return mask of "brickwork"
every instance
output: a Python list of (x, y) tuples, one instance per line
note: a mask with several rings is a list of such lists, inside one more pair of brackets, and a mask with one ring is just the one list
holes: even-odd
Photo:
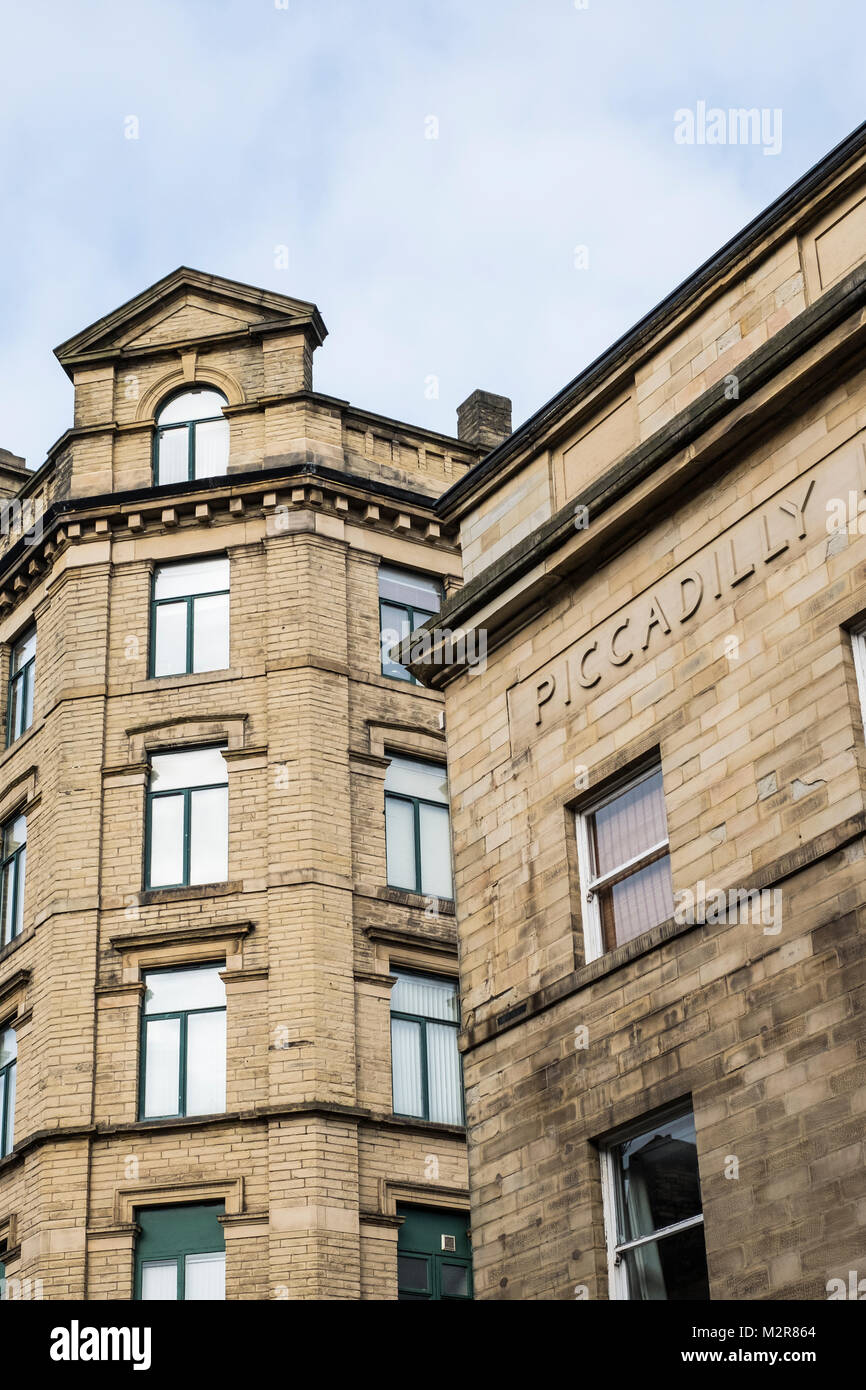
[[(823, 254), (815, 239), (856, 213), (864, 193), (862, 146), (816, 190), (815, 178), (770, 219), (761, 244), (746, 243), (623, 344), (604, 374), (568, 389), (550, 426), (517, 431), (495, 471), (482, 465), (439, 503), (440, 516), (460, 519), (470, 584), (447, 604), (441, 622), (483, 628), (491, 651), (482, 670), (441, 670), (419, 658), (412, 669), (446, 697), (456, 869), (476, 1296), (487, 1299), (603, 1299), (613, 1296), (600, 1150), (608, 1137), (678, 1102), (694, 1111), (711, 1298), (826, 1299), (829, 1282), (862, 1265), (866, 1227), (864, 1164), (866, 930), (864, 713), (855, 671), (856, 632), (866, 616), (866, 530), (857, 519), (866, 495), (866, 377), (862, 370), (863, 243), (843, 234)], [(720, 920), (681, 913), (601, 954), (589, 950), (590, 901), (581, 875), (575, 817), (650, 754), (661, 764), (675, 905), (706, 903), (710, 892), (765, 891), (775, 906), (771, 917), (726, 911)], [(631, 400), (633, 432), (612, 426), (599, 447), (568, 454), (618, 398)], [(743, 393), (723, 394), (727, 374), (742, 373)], [(758, 363), (762, 385), (744, 389)]]
[[(455, 919), (414, 895), (389, 895), (386, 885), (383, 788), (386, 747), (444, 755), (440, 696), (381, 674), (377, 574), (380, 559), (456, 580), (461, 573), (455, 535), (433, 523), (432, 499), (479, 451), (373, 416), (389, 457), (344, 450), (347, 404), (307, 399), (315, 334), (307, 327), (256, 336), (275, 305), (172, 280), (125, 324), (112, 317), (88, 341), (106, 360), (80, 366), (59, 350), (76, 384), (75, 433), (36, 477), (54, 511), (39, 543), (0, 577), (0, 635), (7, 672), (9, 645), (35, 619), (38, 640), (34, 724), (0, 758), (0, 815), (27, 810), (28, 846), (23, 932), (0, 952), (0, 1023), (16, 1027), (19, 1045), (14, 1151), (0, 1162), (0, 1222), (13, 1218), (17, 1244), (6, 1255), (7, 1276), (41, 1281), (45, 1298), (130, 1299), (138, 1206), (224, 1200), (228, 1298), (395, 1299), (397, 1223), (387, 1190), (397, 1180), (422, 1200), (438, 1187), (467, 1193), (465, 1138), (460, 1128), (399, 1119), (392, 1114), (389, 1003), (392, 958), (456, 975)], [(151, 1122), (138, 1119), (141, 1015), (145, 970), (194, 963), (222, 965), (227, 998), (227, 1096), (224, 1116)], [(229, 823), (228, 879), (220, 885), (146, 892), (143, 877), (147, 758), (151, 751), (217, 742), (227, 744)], [(160, 562), (228, 554), (231, 574), (229, 670), (150, 679), (150, 587)], [(217, 385), (230, 399), (230, 472), (193, 490), (152, 489), (153, 416), (161, 399), (186, 381)], [(313, 459), (334, 471), (327, 484), (302, 468)]]

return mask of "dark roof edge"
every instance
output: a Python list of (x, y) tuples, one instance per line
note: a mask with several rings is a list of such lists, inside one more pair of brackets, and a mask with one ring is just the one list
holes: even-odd
[[(218, 483), (230, 488), (236, 485), (245, 487), (259, 482), (271, 484), (301, 476), (317, 478), (336, 486), (341, 485), (380, 497), (395, 505), (404, 504), (434, 513), (436, 497), (379, 480), (330, 468), (312, 461), (300, 460), (268, 468), (231, 473), (166, 485), (152, 485), (120, 492), (69, 497), (55, 500), (47, 507), (40, 519), (44, 531), (58, 525), (62, 517), (89, 510), (113, 510), (146, 502), (164, 499), (166, 507), (171, 505), (171, 499), (203, 492), (208, 484)], [(25, 534), (0, 556), (0, 585), (31, 545)]]
[(505, 440), (451, 486), (439, 499), (436, 510), (443, 514), (479, 483), (493, 473), (532, 438), (554, 423), (582, 393), (586, 394), (643, 339), (656, 329), (691, 297), (697, 295), (707, 282), (737, 260), (795, 208), (823, 186), (858, 153), (866, 149), (866, 125), (865, 121), (813, 166), (634, 325), (535, 412)]
[[(731, 407), (720, 383), (706, 391), (670, 421), (579, 492), (548, 519), (444, 601), (436, 620), (436, 626), (454, 630), (473, 627), (478, 609), (492, 602), (575, 535), (574, 508), (582, 504), (596, 521), (677, 452), (695, 444), (704, 432), (721, 422)], [(866, 265), (861, 264), (737, 366), (743, 402), (752, 399), (757, 391), (839, 325), (859, 314), (856, 348), (840, 347), (839, 352), (862, 351), (863, 328), (862, 313), (866, 300)], [(752, 412), (740, 418), (738, 443), (763, 426), (765, 406), (757, 413)], [(420, 676), (425, 662), (411, 659), (412, 634), (392, 649), (401, 651), (400, 661)], [(807, 375), (813, 381), (820, 378), (820, 367), (812, 366)], [(643, 509), (644, 519), (650, 515), (645, 498)], [(725, 451), (735, 458), (735, 445)], [(798, 381), (796, 391), (803, 392), (803, 382)], [(427, 679), (428, 687), (440, 684)], [(706, 486), (706, 478), (696, 486)]]

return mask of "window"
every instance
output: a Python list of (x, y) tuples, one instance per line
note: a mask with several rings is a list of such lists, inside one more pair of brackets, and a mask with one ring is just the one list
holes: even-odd
[(26, 818), (22, 813), (8, 820), (0, 831), (0, 851), (2, 855), (2, 877), (0, 881), (0, 915), (2, 919), (2, 938), (0, 944), (6, 945), (21, 932), (23, 919), (26, 849)]
[(656, 764), (591, 804), (577, 816), (578, 859), (583, 901), (585, 957), (588, 962), (669, 919), (674, 913), (668, 838), (661, 769)]
[(17, 1052), (17, 1037), (14, 1029), (8, 1027), (0, 1033), (0, 1156), (4, 1157), (11, 1152), (14, 1141), (14, 1113), (16, 1086)]
[(155, 478), (157, 485), (218, 476), (226, 473), (229, 453), (229, 425), (222, 412), (228, 402), (221, 392), (211, 389), (196, 389), (173, 396), (159, 411), (156, 418), (155, 455)]
[(225, 1111), (226, 1053), (226, 1016), (225, 985), (220, 977), (221, 965), (202, 966), (146, 972), (142, 1027), (140, 1106), (142, 1119), (164, 1118), (219, 1113)]
[(443, 1123), (461, 1125), (464, 1121), (461, 1066), (457, 1043), (459, 1005), (456, 981), (393, 970), (397, 980), (391, 992), (391, 1036), (393, 1103), (395, 1113), (414, 1116)]
[(643, 1121), (640, 1126), (602, 1149), (602, 1178), (609, 1260), (611, 1298), (634, 1300), (709, 1300), (709, 1293), (694, 1119), (691, 1112), (680, 1112), (652, 1123)]
[(441, 610), (442, 588), (439, 581), (426, 576), (381, 565), (379, 570), (380, 636), (382, 673), (388, 676), (417, 684), (409, 671), (389, 656), (390, 649)]
[(7, 746), (11, 744), (33, 724), (36, 633), (35, 627), (15, 643), (11, 651), (7, 707)]
[(390, 886), (450, 900), (453, 895), (448, 788), (446, 767), (403, 757), (392, 757), (386, 774), (385, 787), (387, 881)]
[(229, 560), (225, 556), (160, 566), (154, 572), (151, 632), (151, 675), (155, 677), (226, 669), (229, 665)]
[(135, 1215), (141, 1232), (136, 1245), (135, 1299), (145, 1301), (221, 1301), (225, 1299), (225, 1246), (223, 1230), (218, 1218), (225, 1214), (224, 1203), (204, 1203), (190, 1206), (176, 1206), (138, 1210)]
[(467, 1213), (397, 1204), (397, 1214), (404, 1218), (398, 1233), (398, 1301), (429, 1301), (468, 1300), (472, 1298), (472, 1275), (468, 1217)]
[(851, 637), (861, 710), (861, 716), (864, 726), (866, 726), (866, 628), (862, 628), (851, 633)]
[(151, 755), (147, 818), (146, 887), (151, 888), (193, 885), (226, 881), (228, 871), (228, 802), (227, 769), (220, 746)]

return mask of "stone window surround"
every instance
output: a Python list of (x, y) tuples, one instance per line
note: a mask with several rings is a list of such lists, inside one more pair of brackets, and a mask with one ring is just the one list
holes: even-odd
[(470, 1207), (469, 1190), (419, 1182), (396, 1181), (386, 1178), (379, 1178), (379, 1206), (381, 1215), (397, 1217), (397, 1204), (402, 1203), (455, 1210), (468, 1211)]
[(18, 1213), (11, 1211), (0, 1217), (0, 1248), (5, 1243), (5, 1250), (0, 1254), (0, 1258), (7, 1272), (7, 1280), (9, 1277), (8, 1268), (10, 1264), (16, 1264), (20, 1258), (21, 1248), (17, 1230), (18, 1224)]
[[(629, 790), (651, 775), (663, 772), (660, 750), (657, 746), (647, 754), (639, 755), (619, 772), (607, 777), (598, 776), (591, 791), (583, 792), (574, 807), (572, 824), (577, 858), (577, 884), (582, 930), (583, 960), (585, 965), (601, 958), (627, 942), (616, 942), (612, 947), (605, 945), (599, 900), (599, 890), (593, 888), (590, 900), (590, 885), (594, 883), (590, 843), (589, 819), (597, 809)], [(669, 835), (666, 840), (666, 854), (670, 857)]]
[(224, 1201), (226, 1214), (218, 1220), (226, 1228), (227, 1244), (229, 1230), (238, 1237), (259, 1235), (263, 1221), (267, 1228), (267, 1213), (248, 1213), (245, 1209), (244, 1176), (220, 1176), (201, 1181), (191, 1181), (122, 1187), (115, 1190), (112, 1217), (106, 1224), (87, 1228), (87, 1244), (99, 1242), (114, 1250), (116, 1263), (124, 1268), (128, 1282), (126, 1294), (120, 1293), (116, 1297), (133, 1299), (135, 1244), (140, 1230), (134, 1216), (137, 1208), (148, 1206), (183, 1206), (206, 1201)]
[(227, 986), (239, 979), (251, 977), (244, 967), (243, 947), (246, 937), (255, 929), (252, 921), (237, 921), (225, 924), (217, 923), (200, 927), (173, 927), (114, 936), (110, 938), (111, 947), (121, 955), (121, 979), (114, 985), (108, 984), (99, 988), (102, 994), (133, 992), (137, 996), (144, 992), (143, 975), (148, 970), (191, 966), (224, 959), (225, 965), (222, 977)]
[[(654, 1125), (690, 1114), (697, 1130), (697, 1119), (692, 1095), (689, 1093), (648, 1111), (637, 1111), (632, 1119), (603, 1134), (592, 1142), (597, 1151), (600, 1167), (603, 1223), (607, 1261), (608, 1297), (612, 1300), (629, 1300), (626, 1264), (617, 1258), (616, 1216), (617, 1208), (614, 1150), (617, 1145)], [(695, 1220), (690, 1224), (704, 1226), (704, 1216), (702, 1211), (699, 1221)], [(638, 1096), (634, 1102), (641, 1103)]]

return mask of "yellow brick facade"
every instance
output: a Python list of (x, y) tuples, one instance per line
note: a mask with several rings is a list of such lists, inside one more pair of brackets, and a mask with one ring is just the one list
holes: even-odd
[[(26, 811), (29, 841), (22, 932), (0, 952), (0, 1026), (15, 1027), (19, 1045), (14, 1149), (0, 1164), (0, 1226), (7, 1278), (53, 1299), (131, 1299), (138, 1210), (146, 1206), (224, 1201), (227, 1297), (239, 1299), (396, 1299), (398, 1203), (468, 1207), (464, 1130), (393, 1115), (388, 1002), (397, 966), (457, 977), (456, 935), (452, 905), (387, 888), (383, 787), (389, 753), (445, 758), (440, 696), (381, 673), (377, 571), (380, 560), (460, 583), (456, 529), (438, 524), (432, 502), (481, 452), (471, 445), (374, 416), (312, 392), (311, 357), (324, 332), (316, 307), (182, 270), (57, 350), (75, 385), (74, 425), (23, 488), (45, 523), (26, 536), (28, 518), (7, 537), (0, 588), (4, 691), (12, 643), (35, 622), (37, 648), (34, 724), (0, 755), (0, 814)], [(226, 1114), (146, 1123), (138, 1118), (143, 973), (150, 968), (208, 962), (223, 967), (227, 1006)], [(225, 743), (229, 810), (228, 879), (217, 885), (145, 891), (143, 873), (148, 759), (155, 751)], [(227, 555), (230, 563), (230, 663), (227, 671), (149, 678), (151, 584), (154, 568), (167, 560)], [(184, 385), (214, 385), (227, 396), (231, 438), (228, 473), (204, 484), (152, 486), (153, 414), (165, 397)]]

